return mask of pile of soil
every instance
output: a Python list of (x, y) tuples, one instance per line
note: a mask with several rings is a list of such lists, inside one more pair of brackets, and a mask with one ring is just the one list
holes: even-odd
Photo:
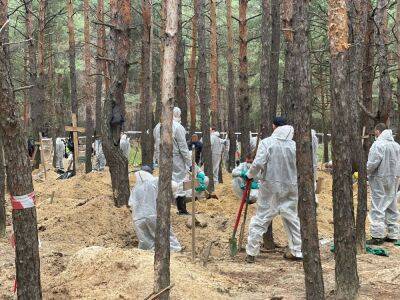
[[(137, 239), (134, 232), (129, 207), (117, 208), (113, 205), (110, 179), (108, 171), (79, 175), (67, 180), (56, 180), (57, 174), (50, 170), (46, 181), (40, 171), (34, 173), (34, 183), (38, 201), (38, 222), (40, 246), (42, 286), (45, 299), (143, 299), (152, 292), (153, 280), (153, 252), (137, 250)], [(203, 200), (196, 202), (196, 210), (201, 220), (208, 224), (205, 228), (196, 228), (196, 262), (191, 262), (191, 230), (186, 225), (188, 217), (175, 215), (176, 207), (171, 208), (172, 228), (185, 250), (180, 253), (173, 253), (171, 257), (171, 281), (174, 285), (171, 291), (172, 299), (267, 299), (273, 297), (283, 297), (288, 300), (305, 297), (303, 268), (301, 262), (287, 262), (282, 257), (284, 247), (273, 252), (260, 254), (253, 266), (244, 263), (245, 252), (240, 253), (234, 258), (230, 258), (228, 241), (230, 237), (239, 202), (231, 187), (231, 176), (224, 173), (224, 184), (217, 185), (218, 200)], [(384, 248), (389, 249), (390, 257), (380, 257), (367, 254), (357, 256), (361, 286), (360, 299), (398, 299), (400, 248), (385, 243)], [(318, 175), (324, 178), (322, 192), (318, 196), (318, 221), (326, 294), (331, 295), (334, 288), (334, 258), (329, 249), (333, 234), (331, 176), (322, 170)], [(7, 238), (1, 238), (0, 243), (0, 299), (13, 299), (12, 289), (15, 276), (14, 253)], [(287, 242), (281, 221), (278, 217), (273, 226), (275, 241), (282, 246), (286, 246)], [(212, 241), (211, 254), (205, 266), (203, 256)], [(11, 232), (11, 213), (9, 208), (7, 233)], [(255, 205), (251, 205), (248, 216), (254, 215)], [(135, 181), (132, 175), (131, 184)], [(192, 205), (188, 203), (189, 211)]]

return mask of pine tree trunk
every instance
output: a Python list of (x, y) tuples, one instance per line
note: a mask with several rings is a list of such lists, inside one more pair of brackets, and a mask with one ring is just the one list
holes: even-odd
[[(28, 52), (28, 79), (29, 83), (33, 86), (29, 94), (29, 99), (31, 110), (32, 136), (37, 142), (39, 138), (39, 131), (41, 131), (43, 126), (42, 113), (44, 109), (44, 94), (40, 87), (38, 83), (38, 74), (36, 54), (36, 49), (34, 35), (33, 14), (32, 1), (24, 0), (25, 7), (26, 31), (27, 38), (29, 39), (27, 50)], [(34, 164), (35, 169), (39, 168), (40, 160), (40, 151), (37, 151), (37, 155), (34, 158), (35, 163)]]
[(388, 56), (389, 58), (388, 47), (388, 33), (387, 35), (389, 0), (377, 0), (377, 6), (375, 16), (375, 23), (377, 28), (376, 35), (377, 51), (379, 71), (380, 75), (379, 88), (379, 102), (378, 113), (377, 117), (380, 122), (387, 123), (389, 118), (390, 112), (392, 105), (392, 88), (389, 71)]
[[(366, 237), (365, 232), (365, 222), (367, 210), (367, 180), (366, 159), (363, 148), (363, 132), (362, 113), (361, 109), (358, 103), (362, 102), (363, 91), (362, 90), (362, 80), (363, 64), (365, 49), (365, 44), (364, 40), (365, 36), (368, 15), (363, 7), (363, 0), (346, 1), (347, 2), (350, 20), (350, 35), (352, 47), (349, 48), (350, 80), (350, 88), (353, 92), (350, 95), (351, 103), (350, 108), (350, 120), (353, 130), (352, 144), (353, 154), (353, 166), (355, 165), (359, 175), (358, 180), (357, 222), (356, 233), (357, 249), (358, 253), (364, 253)], [(364, 226), (363, 228), (358, 226)]]
[(4, 160), (3, 143), (3, 138), (1, 134), (0, 135), (0, 237), (4, 237), (6, 234), (6, 217), (5, 198), (5, 164)]
[[(172, 141), (172, 115), (174, 95), (175, 71), (175, 62), (177, 46), (178, 14), (178, 0), (165, 0), (164, 4), (166, 8), (166, 26), (164, 35), (165, 39), (165, 44), (163, 61), (162, 104), (161, 142), (160, 171), (157, 207), (157, 219), (155, 245), (154, 270), (155, 274), (154, 279), (154, 292), (158, 292), (170, 285), (170, 213), (171, 199), (173, 198), (171, 186), (172, 174), (172, 152), (173, 148)], [(163, 300), (170, 298), (170, 293), (168, 289), (158, 298)]]
[(351, 104), (348, 97), (349, 93), (349, 66), (348, 61), (349, 57), (348, 44), (349, 40), (347, 8), (345, 0), (329, 0), (329, 30), (331, 61), (332, 126), (335, 130), (332, 131), (333, 176), (333, 207), (334, 229), (336, 294), (337, 299), (355, 299), (358, 293), (359, 283), (357, 268), (355, 231), (353, 203), (352, 177), (351, 160), (351, 126), (349, 123), (349, 108)]
[(295, 99), (291, 98), (294, 93), (292, 84), (294, 79), (293, 76), (293, 67), (295, 60), (293, 53), (293, 28), (292, 24), (293, 12), (293, 0), (283, 0), (282, 5), (282, 27), (283, 34), (285, 41), (285, 60), (283, 80), (283, 91), (281, 107), (281, 114), (286, 118), (289, 123), (292, 123), (293, 120), (291, 103), (294, 103)]
[[(33, 191), (33, 187), (30, 162), (26, 145), (26, 137), (19, 113), (19, 105), (15, 98), (10, 74), (11, 68), (8, 47), (4, 44), (8, 39), (8, 28), (7, 26), (1, 31), (0, 38), (0, 123), (0, 135), (3, 140), (4, 153), (6, 166), (8, 192), (14, 196), (20, 196), (29, 194)], [(42, 299), (40, 279), (40, 262), (39, 258), (36, 208), (32, 207), (18, 210), (13, 210), (12, 214), (13, 218), (13, 224), (16, 246), (15, 250), (16, 280), (18, 286), (17, 293), (18, 299)], [(7, 20), (8, 5), (8, 1), (0, 1), (0, 29)]]
[[(196, 77), (197, 71), (196, 67), (197, 45), (197, 14), (196, 11), (192, 19), (192, 31), (191, 29), (192, 37), (192, 41), (190, 59), (190, 67), (188, 72), (189, 88), (189, 95), (190, 117), (190, 129), (193, 134), (196, 130), (196, 98), (197, 100), (196, 93)], [(197, 0), (193, 0), (193, 5), (196, 10), (197, 4)]]
[(104, 103), (102, 118), (102, 136), (103, 148), (110, 171), (113, 191), (114, 202), (117, 207), (127, 204), (130, 195), (128, 169), (128, 161), (121, 151), (119, 146), (120, 136), (125, 115), (124, 108), (124, 94), (127, 78), (129, 66), (130, 43), (129, 28), (131, 25), (131, 12), (129, 0), (112, 0), (110, 3), (112, 28), (110, 30), (110, 54), (113, 60), (109, 68), (111, 80), (110, 88)]
[(93, 93), (93, 89), (91, 77), (91, 60), (90, 37), (90, 24), (89, 15), (90, 13), (89, 0), (84, 0), (83, 6), (84, 8), (84, 51), (85, 73), (85, 88), (84, 92), (86, 104), (86, 122), (85, 126), (86, 128), (85, 132), (86, 136), (85, 165), (85, 169), (86, 173), (90, 173), (92, 170), (92, 163), (91, 159), (92, 155), (92, 138), (94, 131), (94, 125), (93, 112), (94, 104)]
[(233, 58), (234, 52), (233, 40), (232, 19), (232, 5), (231, 0), (226, 0), (226, 5), (227, 13), (226, 17), (227, 25), (227, 54), (228, 88), (228, 138), (230, 142), (229, 148), (229, 152), (228, 171), (231, 172), (235, 167), (236, 141), (235, 129), (236, 109), (235, 89), (234, 66)]
[[(397, 56), (397, 70), (396, 77), (397, 75), (396, 81), (397, 79), (396, 88), (396, 97), (398, 106), (400, 107), (400, 1), (397, 2), (396, 13), (396, 21), (395, 19), (396, 27), (395, 25), (396, 30), (397, 46), (396, 44), (397, 50), (396, 49)], [(397, 125), (396, 142), (400, 142), (400, 109), (398, 109), (397, 112), (397, 118), (398, 122)]]
[(175, 95), (175, 102), (177, 106), (181, 109), (181, 122), (183, 127), (187, 129), (187, 108), (186, 91), (185, 68), (185, 46), (184, 41), (182, 37), (182, 0), (179, 1), (178, 18), (179, 18), (178, 25), (177, 47), (176, 60), (176, 72)]
[(69, 57), (70, 81), (70, 85), (71, 89), (70, 93), (71, 107), (72, 113), (78, 115), (78, 107), (77, 90), (76, 67), (75, 33), (73, 16), (74, 16), (73, 0), (67, 0), (67, 9), (68, 19), (67, 26), (68, 24), (69, 47), (68, 53)]
[[(262, 0), (262, 19), (260, 31), (261, 31), (261, 54), (260, 61), (261, 59), (260, 78), (260, 99), (261, 101), (260, 106), (261, 110), (262, 134), (262, 138), (266, 138), (267, 136), (271, 134), (272, 128), (272, 123), (271, 116), (275, 114), (270, 112), (274, 107), (270, 101), (269, 94), (270, 87), (269, 82), (269, 74), (271, 71), (270, 67), (271, 67), (270, 61), (271, 57), (271, 17), (270, 0)], [(275, 109), (276, 111), (276, 104)]]
[(271, 38), (270, 60), (269, 85), (269, 100), (270, 104), (269, 115), (267, 121), (267, 133), (268, 135), (272, 134), (272, 125), (273, 119), (276, 115), (277, 106), (278, 98), (278, 91), (279, 69), (280, 45), (280, 34), (281, 30), (280, 13), (280, 0), (271, 0)]
[(239, 108), (238, 117), (242, 120), (240, 123), (240, 130), (241, 134), (240, 138), (241, 144), (241, 157), (243, 161), (245, 158), (246, 154), (250, 152), (250, 122), (250, 117), (251, 103), (249, 98), (248, 75), (247, 52), (247, 39), (248, 35), (247, 20), (247, 8), (248, 0), (239, 0), (239, 41), (240, 39), (239, 48), (239, 97), (238, 95), (239, 103)]
[(295, 57), (293, 91), (295, 94), (291, 99), (298, 99), (292, 103), (295, 129), (296, 153), (299, 201), (298, 206), (298, 213), (300, 220), (301, 228), (303, 259), (303, 264), (305, 276), (306, 296), (307, 299), (324, 299), (324, 287), (320, 254), (317, 222), (316, 215), (316, 208), (314, 188), (314, 180), (312, 154), (311, 123), (312, 109), (311, 78), (310, 56), (308, 36), (309, 26), (309, 19), (308, 12), (309, 6), (307, 0), (296, 1), (293, 7), (293, 28), (295, 29), (293, 39), (293, 53)]
[(207, 70), (206, 51), (205, 22), (205, 0), (197, 0), (196, 13), (196, 18), (198, 21), (197, 25), (198, 33), (198, 47), (199, 51), (198, 56), (198, 63), (197, 61), (199, 76), (199, 89), (198, 93), (200, 101), (201, 121), (203, 144), (202, 154), (204, 162), (204, 169), (205, 173), (209, 178), (209, 184), (208, 188), (210, 192), (214, 191), (214, 182), (210, 134), (210, 118), (208, 90)]
[(216, 0), (210, 0), (210, 73), (211, 107), (211, 126), (217, 128), (219, 124), (218, 111), (219, 96), (218, 93), (218, 60), (217, 37), (217, 23), (216, 4)]
[[(103, 76), (107, 76), (105, 69), (106, 61), (99, 59), (97, 59), (96, 64), (96, 69), (97, 77), (96, 75), (95, 106), (95, 135), (99, 135), (101, 132), (102, 92), (103, 90)], [(105, 38), (105, 26), (98, 25), (97, 32), (97, 57), (105, 57), (105, 48), (106, 46), (104, 42)], [(104, 0), (98, 0), (97, 5), (96, 17), (98, 22), (104, 23)]]
[(141, 75), (141, 112), (140, 117), (141, 141), (142, 165), (153, 164), (153, 147), (152, 122), (153, 115), (152, 106), (152, 45), (153, 41), (152, 16), (152, 0), (142, 0), (143, 35), (142, 38), (142, 55), (141, 62), (142, 66)]

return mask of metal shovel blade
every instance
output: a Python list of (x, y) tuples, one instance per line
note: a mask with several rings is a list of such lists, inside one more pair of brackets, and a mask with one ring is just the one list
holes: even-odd
[(230, 249), (230, 253), (231, 257), (234, 257), (238, 252), (237, 242), (237, 238), (236, 237), (232, 237), (232, 239), (231, 237), (229, 241)]

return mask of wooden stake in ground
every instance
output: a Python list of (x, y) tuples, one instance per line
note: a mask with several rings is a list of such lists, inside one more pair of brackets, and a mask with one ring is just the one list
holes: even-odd
[(85, 128), (79, 127), (77, 125), (77, 118), (76, 114), (73, 113), (72, 116), (72, 126), (65, 126), (65, 131), (74, 133), (73, 134), (73, 141), (74, 147), (73, 160), (75, 168), (75, 172), (77, 172), (79, 160), (78, 137), (78, 132), (83, 133), (85, 133)]
[[(177, 39), (178, 17), (178, 0), (164, 0), (164, 4), (166, 8), (166, 22), (165, 31), (163, 34), (165, 45), (164, 49), (162, 83), (161, 89), (162, 93), (161, 137), (160, 162), (160, 170), (159, 185), (157, 207), (157, 221), (155, 238), (154, 277), (154, 292), (157, 293), (170, 285), (170, 213), (171, 199), (173, 198), (171, 185), (172, 175), (172, 153), (173, 149), (172, 140), (172, 114), (174, 99), (174, 91)], [(169, 290), (160, 296), (159, 299), (169, 299)]]
[(195, 227), (196, 223), (195, 210), (195, 179), (196, 175), (195, 168), (195, 148), (193, 144), (192, 146), (192, 172), (191, 181), (192, 187), (191, 185), (192, 191), (192, 239), (192, 261), (196, 260), (195, 259)]

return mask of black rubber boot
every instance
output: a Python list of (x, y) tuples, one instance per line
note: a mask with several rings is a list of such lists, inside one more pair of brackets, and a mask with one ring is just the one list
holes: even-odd
[(189, 215), (189, 214), (186, 208), (186, 197), (179, 196), (176, 198), (178, 213), (180, 215)]
[(366, 241), (366, 244), (369, 245), (382, 245), (385, 241), (384, 239), (380, 238), (376, 238), (372, 237), (371, 239)]

